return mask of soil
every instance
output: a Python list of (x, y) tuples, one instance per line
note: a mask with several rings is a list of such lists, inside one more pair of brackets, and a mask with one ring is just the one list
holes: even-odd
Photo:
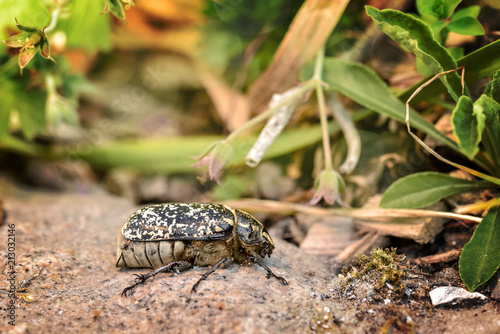
[[(334, 270), (334, 261), (324, 256), (308, 254), (296, 246), (281, 239), (270, 229), (277, 245), (272, 257), (265, 262), (276, 274), (286, 277), (290, 285), (285, 286), (275, 279), (266, 279), (266, 273), (259, 267), (234, 264), (217, 271), (200, 285), (196, 293), (190, 293), (191, 287), (208, 268), (194, 268), (178, 275), (161, 274), (133, 290), (127, 299), (121, 296), (122, 290), (133, 283), (134, 274), (145, 274), (149, 269), (120, 269), (115, 267), (117, 230), (138, 207), (128, 200), (103, 193), (82, 194), (76, 193), (50, 193), (17, 188), (4, 180), (0, 180), (0, 199), (9, 216), (0, 227), (0, 240), (5, 246), (9, 230), (14, 229), (16, 263), (15, 272), (18, 295), (15, 306), (15, 326), (9, 325), (10, 318), (7, 308), (10, 304), (6, 247), (0, 247), (0, 259), (2, 278), (0, 282), (1, 333), (78, 333), (83, 332), (132, 333), (153, 332), (184, 333), (447, 333), (500, 333), (500, 303), (493, 299), (433, 307), (428, 296), (430, 288), (440, 285), (460, 285), (454, 265), (422, 272), (422, 268), (412, 268), (408, 283), (413, 293), (400, 297), (390, 292), (377, 291), (371, 283), (357, 282), (348, 289), (341, 291), (342, 281)], [(484, 292), (488, 295), (488, 286)]]

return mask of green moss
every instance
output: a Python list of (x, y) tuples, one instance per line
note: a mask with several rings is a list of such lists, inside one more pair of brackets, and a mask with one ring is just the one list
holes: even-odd
[(372, 250), (370, 256), (364, 255), (357, 255), (357, 264), (350, 269), (343, 267), (342, 274), (344, 281), (342, 285), (342, 290), (348, 289), (349, 285), (360, 281), (364, 283), (372, 284), (377, 292), (384, 293), (391, 290), (402, 297), (405, 289), (404, 278), (408, 277), (408, 267), (403, 264), (405, 256), (400, 254), (396, 254), (396, 248), (386, 249), (377, 248)]

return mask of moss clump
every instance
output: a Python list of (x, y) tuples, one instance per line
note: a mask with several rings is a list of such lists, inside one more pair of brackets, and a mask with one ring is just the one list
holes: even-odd
[(393, 292), (397, 295), (402, 296), (405, 291), (405, 285), (403, 282), (408, 274), (408, 267), (403, 264), (405, 256), (400, 254), (396, 254), (396, 248), (386, 249), (377, 248), (372, 250), (370, 256), (364, 255), (357, 255), (357, 264), (349, 269), (344, 267), (342, 271), (342, 277), (344, 281), (342, 286), (342, 290), (346, 290), (351, 285), (359, 282), (371, 284), (377, 292), (384, 293)]

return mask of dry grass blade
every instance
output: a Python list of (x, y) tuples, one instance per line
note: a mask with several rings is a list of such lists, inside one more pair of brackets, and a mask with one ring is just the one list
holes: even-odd
[(275, 54), (272, 62), (266, 70), (249, 89), (249, 98), (251, 105), (251, 110), (260, 110), (266, 107), (273, 94), (281, 92), (289, 88), (294, 84), (300, 70), (306, 62), (310, 61), (330, 35), (340, 18), (349, 1), (347, 0), (328, 1), (320, 0), (306, 0), (293, 21), (288, 31)]
[(444, 218), (466, 221), (477, 223), (481, 222), (481, 218), (469, 215), (459, 214), (448, 212), (430, 210), (408, 209), (356, 209), (334, 208), (323, 208), (294, 203), (282, 202), (270, 200), (248, 199), (240, 199), (238, 200), (229, 200), (221, 202), (231, 207), (252, 212), (268, 212), (284, 214), (293, 214), (300, 213), (323, 216), (327, 215), (345, 217), (360, 218), (376, 220), (380, 221), (389, 218), (433, 217)]

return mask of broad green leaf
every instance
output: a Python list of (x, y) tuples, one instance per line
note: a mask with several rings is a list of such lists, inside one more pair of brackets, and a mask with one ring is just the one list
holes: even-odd
[[(474, 83), (487, 77), (493, 76), (497, 72), (500, 66), (500, 39), (469, 54), (458, 60), (458, 66), (465, 66), (465, 83), (468, 84)], [(445, 92), (445, 88), (436, 80), (424, 88), (411, 100), (411, 104), (415, 105), (422, 101), (427, 101)], [(398, 95), (399, 99), (406, 102), (413, 92), (430, 79), (429, 76)]]
[[(365, 6), (367, 14), (371, 17), (378, 28), (391, 38), (400, 44), (404, 48), (414, 53), (426, 65), (436, 74), (457, 68), (457, 63), (445, 48), (435, 40), (432, 32), (429, 26), (421, 20), (410, 15), (391, 9), (379, 10), (370, 6)], [(453, 98), (457, 101), (462, 94), (462, 88), (460, 75), (455, 72), (438, 77), (447, 88)]]
[(435, 13), (435, 8), (437, 4), (440, 0), (417, 0), (416, 3), (416, 7), (418, 12), (422, 18), (424, 20), (429, 23), (438, 22), (436, 21), (441, 21), (439, 15)]
[[(78, 156), (92, 165), (98, 168), (108, 169), (109, 168), (129, 168), (144, 172), (167, 172), (165, 173), (188, 172), (191, 166), (197, 161), (190, 157), (198, 156), (208, 145), (217, 140), (223, 139), (222, 137), (208, 136), (192, 137), (172, 138), (160, 140), (150, 139), (131, 141), (126, 141), (114, 142), (106, 145), (92, 146), (83, 149), (77, 146), (67, 152), (71, 156)], [(192, 172), (197, 172), (194, 168)]]
[(479, 144), (481, 141), (482, 133), (485, 126), (485, 121), (486, 117), (483, 112), (482, 108), (473, 104), (471, 99), (466, 96), (462, 96), (459, 100), (455, 108), (452, 113), (451, 121), (453, 126), (453, 133), (456, 137), (460, 148), (467, 157), (472, 160), (479, 151)]
[(459, 261), (459, 270), (461, 278), (469, 290), (473, 291), (486, 282), (496, 273), (500, 266), (500, 207), (496, 207), (489, 210), (477, 227), (470, 241), (463, 247)]
[(480, 12), (480, 6), (476, 5), (474, 5), (460, 10), (453, 15), (452, 20), (452, 21), (467, 17), (476, 18), (477, 18)]
[[(363, 64), (345, 61), (337, 58), (325, 58), (324, 63), (322, 78), (328, 85), (330, 90), (337, 91), (348, 97), (360, 105), (401, 122), (405, 122), (405, 104), (393, 95), (389, 88), (373, 70)], [(410, 122), (412, 126), (439, 140), (454, 149), (458, 149), (456, 144), (417, 113), (410, 109)], [(301, 80), (305, 80), (312, 77), (313, 69), (313, 64), (308, 64), (301, 70)]]
[(486, 118), (484, 131), (482, 138), (482, 142), (485, 148), (495, 165), (498, 174), (500, 171), (500, 104), (491, 98), (484, 94), (479, 99), (474, 102), (474, 108), (481, 109)]
[(489, 92), (488, 96), (495, 100), (496, 102), (500, 103), (500, 70), (498, 70), (493, 77), (493, 78), (490, 85), (489, 86)]
[(432, 70), (426, 65), (424, 64), (420, 58), (416, 58), (416, 67), (419, 74), (423, 76), (428, 76), (433, 74)]
[(491, 184), (484, 181), (471, 181), (453, 177), (445, 174), (434, 172), (424, 172), (412, 174), (399, 179), (392, 184), (385, 192), (380, 204), (381, 208), (414, 209), (424, 207), (432, 204), (442, 199), (452, 195), (486, 186)]
[[(442, 20), (439, 20), (435, 22), (427, 22), (427, 23), (431, 29), (434, 37), (435, 37), (437, 41), (441, 42), (441, 38), (440, 40), (441, 35), (440, 33), (447, 24), (448, 23)], [(417, 58), (418, 60), (421, 58)]]
[(69, 15), (59, 19), (56, 30), (62, 30), (66, 33), (67, 41), (68, 48), (84, 48), (88, 51), (92, 52), (101, 50), (104, 51), (110, 50), (111, 44), (110, 16), (100, 14), (102, 10), (102, 0), (89, 0), (85, 1), (71, 1), (68, 6)]
[(46, 94), (42, 91), (38, 89), (32, 89), (26, 92), (26, 81), (30, 79), (26, 76), (16, 81), (5, 79), (1, 80), (0, 85), (0, 101), (2, 101), (2, 114), (5, 110), (10, 113), (17, 112), (21, 129), (28, 139), (32, 138), (37, 134), (41, 133), (45, 128), (44, 103)]
[(466, 17), (456, 20), (452, 20), (447, 27), (450, 31), (463, 35), (475, 36), (484, 35), (485, 31), (481, 24), (477, 19), (470, 17)]
[(41, 29), (46, 26), (47, 26), (50, 21), (51, 16), (49, 9), (43, 1), (37, 0), (25, 0), (21, 1), (15, 0), (4, 0), (0, 2), (0, 40), (5, 40), (8, 36), (8, 31), (7, 26), (14, 29), (10, 29), (15, 31), (16, 27), (15, 19), (17, 18), (18, 22), (22, 22), (26, 26), (33, 26)]
[[(77, 146), (67, 153), (70, 157), (78, 156), (87, 161), (92, 165), (101, 168), (130, 168), (145, 172), (196, 172), (197, 170), (190, 167), (197, 161), (190, 157), (198, 156), (212, 143), (223, 138), (219, 136), (200, 136), (198, 137), (189, 137), (162, 139), (149, 139), (145, 140), (116, 142), (80, 150)], [(266, 153), (264, 159), (269, 159), (289, 153), (322, 140), (321, 128), (319, 124), (314, 126), (286, 131), (279, 135)], [(238, 166), (244, 164), (246, 155), (258, 136), (250, 136), (242, 138), (237, 138), (232, 144), (234, 154), (228, 166)], [(353, 114), (353, 121), (359, 121), (372, 113), (368, 111), (361, 111)], [(329, 122), (329, 134), (335, 134), (341, 130), (337, 122)]]
[(458, 59), (464, 56), (464, 52), (463, 48), (459, 47), (449, 47), (448, 50), (454, 59)]

